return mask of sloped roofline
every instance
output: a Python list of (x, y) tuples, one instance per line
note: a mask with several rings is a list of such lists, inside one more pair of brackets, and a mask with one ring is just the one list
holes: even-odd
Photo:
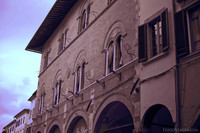
[(55, 4), (53, 6), (44, 20), (38, 29), (29, 43), (25, 49), (26, 50), (34, 52), (41, 53), (42, 52), (42, 48), (45, 43), (53, 33), (65, 17), (74, 5), (78, 0), (56, 0)]
[(20, 116), (20, 115), (26, 113), (26, 112), (29, 113), (29, 109), (24, 109), (16, 115), (13, 117), (16, 118)]
[(32, 101), (36, 96), (37, 92), (37, 89), (28, 100), (28, 101)]

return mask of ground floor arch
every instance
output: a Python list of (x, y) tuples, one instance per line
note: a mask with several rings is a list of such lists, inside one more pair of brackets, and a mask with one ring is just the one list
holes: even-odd
[[(194, 123), (191, 129), (192, 129), (191, 133), (200, 132), (200, 114)], [(193, 132), (193, 130), (194, 130), (194, 131)]]
[(94, 133), (133, 133), (134, 126), (133, 121), (132, 115), (131, 114), (127, 107), (122, 103), (118, 101), (113, 101), (115, 102), (112, 102), (105, 107), (101, 113), (97, 121), (94, 129)]
[(61, 133), (60, 129), (58, 125), (55, 125), (50, 129), (49, 133)]
[(67, 129), (67, 133), (89, 133), (88, 128), (86, 122), (83, 117), (79, 116), (77, 116), (77, 117), (73, 119), (69, 126), (68, 131)]
[(163, 105), (159, 104), (155, 105), (154, 105), (148, 109), (144, 115), (143, 120), (143, 132), (146, 133), (173, 133), (174, 125), (173, 120), (171, 114), (168, 109), (168, 108)]

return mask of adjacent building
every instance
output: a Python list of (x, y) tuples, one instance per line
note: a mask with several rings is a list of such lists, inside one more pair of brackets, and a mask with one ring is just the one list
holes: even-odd
[(177, 68), (178, 83), (177, 86), (177, 94), (179, 106), (177, 107), (179, 116), (180, 122), (179, 124), (184, 128), (188, 128), (188, 127), (200, 130), (200, 96), (199, 98), (200, 92), (200, 81), (199, 83), (200, 75), (200, 38), (200, 1), (198, 0), (177, 0), (174, 4), (175, 9), (174, 10), (175, 24), (176, 28), (175, 29), (176, 36)]
[(199, 0), (113, 0), (57, 0), (47, 16), (39, 28), (26, 48), (26, 50), (41, 53), (41, 66), (35, 104), (33, 111), (33, 121), (31, 131), (35, 133), (133, 133), (142, 133), (179, 132), (183, 131), (194, 132), (199, 132), (200, 118), (199, 102), (200, 86), (199, 80), (200, 71), (199, 67), (200, 49), (200, 4)]
[(16, 115), (14, 117), (16, 121), (15, 124), (16, 122), (15, 127), (15, 133), (26, 133), (27, 125), (29, 118), (29, 109), (24, 109)]
[(8, 125), (7, 125), (4, 127), (3, 132), (6, 133), (15, 133), (15, 128), (16, 120), (11, 121)]
[(14, 116), (14, 120), (8, 124), (8, 125), (4, 127), (3, 132), (6, 133), (33, 133), (31, 129), (31, 128), (33, 124), (32, 115), (33, 115), (33, 111), (35, 107), (35, 104), (37, 91), (36, 90), (28, 100), (29, 101), (31, 102), (30, 107), (29, 109), (24, 109), (18, 113), (18, 114)]
[(32, 132), (31, 128), (33, 124), (33, 119), (32, 121), (33, 116), (32, 118), (33, 114), (33, 111), (35, 107), (35, 104), (37, 91), (36, 90), (28, 100), (28, 101), (32, 102), (31, 103), (29, 110), (28, 126), (27, 127), (26, 133), (32, 133)]

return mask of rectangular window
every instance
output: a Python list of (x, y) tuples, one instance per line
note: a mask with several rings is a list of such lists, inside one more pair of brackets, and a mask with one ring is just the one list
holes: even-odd
[(191, 36), (191, 40), (192, 52), (194, 52), (198, 50), (200, 50), (200, 7), (198, 7), (200, 6), (196, 7), (190, 10), (189, 13), (190, 29)]
[(176, 45), (176, 49), (177, 57), (180, 58), (185, 56), (189, 54), (189, 53), (196, 52), (200, 50), (200, 10), (199, 3), (198, 5), (184, 9), (176, 13), (175, 14), (175, 29)]
[(139, 43), (138, 52), (139, 62), (143, 62), (146, 61), (146, 60), (158, 55), (163, 52), (164, 52), (169, 49), (168, 34), (168, 22), (167, 9), (163, 8), (147, 20), (146, 23), (138, 27), (138, 45)]

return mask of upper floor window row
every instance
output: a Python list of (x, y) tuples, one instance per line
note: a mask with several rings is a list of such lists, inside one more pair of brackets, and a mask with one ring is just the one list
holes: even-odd
[(180, 11), (175, 14), (175, 31), (176, 37), (175, 35), (176, 41), (177, 57), (179, 58), (187, 55), (190, 53), (192, 53), (200, 51), (200, 4), (196, 4), (196, 5)]
[(168, 50), (169, 46), (168, 35), (168, 16), (167, 9), (163, 8), (151, 17), (145, 21), (147, 22), (138, 27), (138, 44), (139, 44), (138, 48), (138, 52), (139, 62), (142, 62), (154, 57)]

